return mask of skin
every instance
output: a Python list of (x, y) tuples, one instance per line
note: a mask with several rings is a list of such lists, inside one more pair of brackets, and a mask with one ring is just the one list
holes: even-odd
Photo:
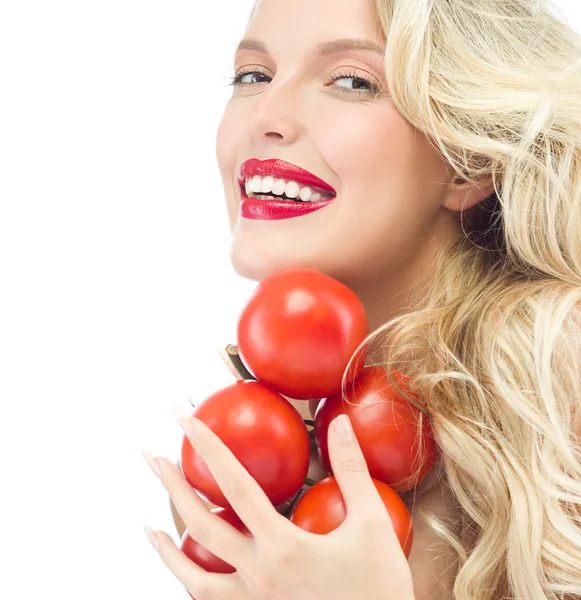
[[(326, 273), (351, 287), (364, 303), (372, 330), (391, 318), (411, 309), (410, 294), (429, 286), (434, 256), (440, 244), (461, 233), (460, 210), (468, 210), (494, 192), (490, 178), (475, 186), (458, 178), (447, 163), (437, 154), (427, 138), (402, 117), (391, 98), (383, 72), (383, 57), (370, 51), (348, 51), (320, 58), (311, 53), (317, 43), (338, 38), (361, 38), (385, 46), (385, 38), (376, 23), (372, 0), (259, 0), (244, 37), (265, 42), (270, 54), (245, 49), (235, 54), (234, 69), (255, 70), (265, 73), (244, 76), (245, 85), (234, 88), (217, 132), (216, 154), (222, 179), (232, 237), (231, 260), (237, 274), (257, 282), (280, 270), (292, 267), (310, 267)], [(250, 158), (279, 158), (305, 168), (336, 188), (337, 200), (322, 210), (298, 218), (270, 221), (245, 219), (239, 216), (240, 191), (236, 175), (241, 164)], [(445, 522), (454, 523), (453, 498), (445, 483), (439, 480), (439, 464), (413, 493), (404, 498), (414, 521), (414, 544), (408, 560), (416, 600), (449, 599), (456, 572), (453, 551), (418, 517), (421, 509), (429, 509)], [(317, 404), (290, 400), (305, 417), (313, 415)], [(310, 477), (320, 479), (323, 475), (315, 455), (311, 462)], [(380, 87), (381, 94), (375, 98), (361, 78)], [(185, 526), (172, 502), (172, 510), (181, 536)], [(327, 77), (340, 74), (343, 78), (330, 84)], [(368, 363), (380, 358), (370, 354)], [(355, 70), (357, 79), (346, 74)]]

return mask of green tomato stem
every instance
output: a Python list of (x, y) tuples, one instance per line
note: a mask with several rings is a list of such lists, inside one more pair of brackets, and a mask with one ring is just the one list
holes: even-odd
[(283, 514), (287, 519), (289, 519), (301, 495), (304, 491), (302, 487), (293, 498), (291, 502)]
[(258, 381), (249, 371), (244, 364), (238, 352), (237, 346), (233, 344), (228, 344), (224, 350), (220, 352), (220, 353), (228, 368), (237, 379), (241, 380), (245, 380)]
[(304, 486), (306, 486), (309, 488), (316, 484), (317, 482), (310, 478), (306, 476), (303, 486), (297, 493), (293, 498), (289, 505), (282, 515), (288, 519), (291, 515), (293, 510), (301, 496), (303, 494), (307, 491)]

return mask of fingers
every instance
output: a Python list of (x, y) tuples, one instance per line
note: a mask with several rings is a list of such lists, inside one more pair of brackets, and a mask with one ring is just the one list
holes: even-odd
[(209, 573), (188, 558), (177, 546), (169, 535), (162, 531), (153, 532), (147, 527), (146, 532), (153, 546), (157, 545), (157, 550), (163, 562), (194, 598), (208, 600), (223, 600), (243, 597), (237, 574), (221, 574)]
[[(224, 520), (210, 511), (202, 500), (176, 467), (171, 462), (162, 457), (156, 457), (156, 461), (161, 468), (161, 480), (184, 522), (191, 537), (208, 550), (238, 570), (245, 567), (252, 554), (252, 540), (237, 530)], [(152, 458), (150, 454), (148, 461)]]
[(347, 518), (360, 515), (373, 515), (384, 516), (386, 509), (372, 480), (365, 459), (358, 442), (353, 432), (348, 416), (343, 414), (330, 422), (328, 434), (329, 456), (333, 472), (338, 484), (345, 502), (347, 511)]
[(274, 531), (280, 531), (284, 526), (288, 527), (288, 521), (278, 513), (260, 486), (217, 435), (203, 422), (193, 417), (187, 418), (177, 413), (176, 417), (193, 447), (205, 463), (226, 498), (231, 506), (250, 531), (254, 537), (262, 537), (271, 536)]

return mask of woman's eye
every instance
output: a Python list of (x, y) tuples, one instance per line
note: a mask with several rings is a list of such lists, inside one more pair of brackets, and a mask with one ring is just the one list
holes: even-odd
[[(375, 96), (381, 94), (381, 90), (377, 85), (366, 79), (357, 75), (358, 74), (350, 72), (329, 77), (328, 81), (331, 85), (338, 81), (353, 79), (353, 87), (346, 87), (342, 85), (333, 85), (342, 93), (354, 92), (359, 95), (363, 93), (368, 92)], [(252, 85), (254, 83), (264, 83), (264, 80), (256, 81), (243, 81), (248, 76), (257, 76), (263, 78), (272, 79), (266, 74), (257, 70), (251, 70), (249, 71), (241, 71), (233, 77), (230, 77), (231, 81), (229, 85), (240, 86)]]
[[(229, 77), (230, 81), (229, 85), (237, 86), (241, 86), (252, 85), (252, 83), (248, 81), (243, 81), (243, 79), (250, 75), (251, 76), (255, 75), (271, 79), (266, 74), (260, 71), (254, 70), (250, 70), (248, 71), (241, 71), (237, 73), (234, 77)], [(263, 81), (257, 81), (257, 83), (263, 83)]]
[(377, 95), (381, 92), (378, 86), (370, 81), (353, 73), (348, 73), (334, 76), (329, 78), (329, 82), (336, 82), (342, 80), (353, 80), (353, 87), (336, 86), (343, 92), (355, 91), (356, 92), (370, 92), (374, 95)]
[[(239, 85), (252, 85), (248, 82), (242, 81), (243, 78), (249, 75), (258, 75), (269, 78), (265, 73), (258, 71), (248, 71), (244, 72), (242, 71), (238, 73), (233, 77), (230, 77), (231, 81), (230, 85), (238, 86)], [(262, 81), (257, 82), (262, 84)]]

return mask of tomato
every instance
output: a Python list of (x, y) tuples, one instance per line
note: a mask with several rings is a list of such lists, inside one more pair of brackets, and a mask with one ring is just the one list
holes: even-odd
[[(209, 572), (226, 574), (235, 573), (236, 569), (209, 551), (190, 536), (187, 529), (182, 536), (180, 548), (191, 560)], [(226, 521), (242, 533), (251, 537), (251, 533), (235, 512), (230, 508), (215, 508), (210, 511)]]
[[(239, 318), (237, 329), (237, 346), (241, 358), (249, 370), (258, 380), (290, 398), (304, 400), (324, 397), (340, 390), (342, 377), (350, 359), (359, 345), (369, 333), (368, 321), (363, 304), (352, 290), (332, 277), (310, 268), (295, 268), (278, 272), (265, 279), (258, 285)], [(359, 374), (365, 363), (367, 348), (363, 347), (355, 358), (347, 376), (348, 383)]]
[[(349, 417), (367, 463), (371, 476), (389, 485), (399, 494), (414, 488), (430, 472), (437, 458), (437, 449), (429, 419), (417, 408), (396, 392), (389, 380), (383, 367), (370, 366), (364, 368), (357, 380), (345, 390), (348, 401), (343, 401), (340, 392), (322, 400), (315, 414), (314, 436), (322, 464), (331, 472), (327, 443), (328, 426), (340, 413), (346, 413)], [(405, 378), (402, 373), (394, 370), (394, 377), (405, 390)], [(423, 429), (420, 436), (420, 423)]]
[[(290, 517), (291, 522), (309, 532), (319, 534), (326, 534), (336, 529), (346, 519), (346, 507), (338, 483), (333, 475), (313, 485), (298, 501)], [(406, 558), (409, 556), (413, 540), (413, 525), (411, 516), (404, 502), (392, 488), (383, 482), (373, 479), (374, 484), (390, 516), (396, 534)]]
[[(258, 483), (274, 505), (280, 504), (295, 494), (303, 485), (309, 467), (310, 443), (307, 429), (299, 412), (282, 396), (259, 382), (250, 380), (242, 380), (216, 392), (195, 407), (192, 415), (205, 423), (223, 442)], [(181, 466), (184, 476), (203, 498), (220, 507), (229, 507), (228, 502), (202, 459), (184, 434), (181, 451)]]

